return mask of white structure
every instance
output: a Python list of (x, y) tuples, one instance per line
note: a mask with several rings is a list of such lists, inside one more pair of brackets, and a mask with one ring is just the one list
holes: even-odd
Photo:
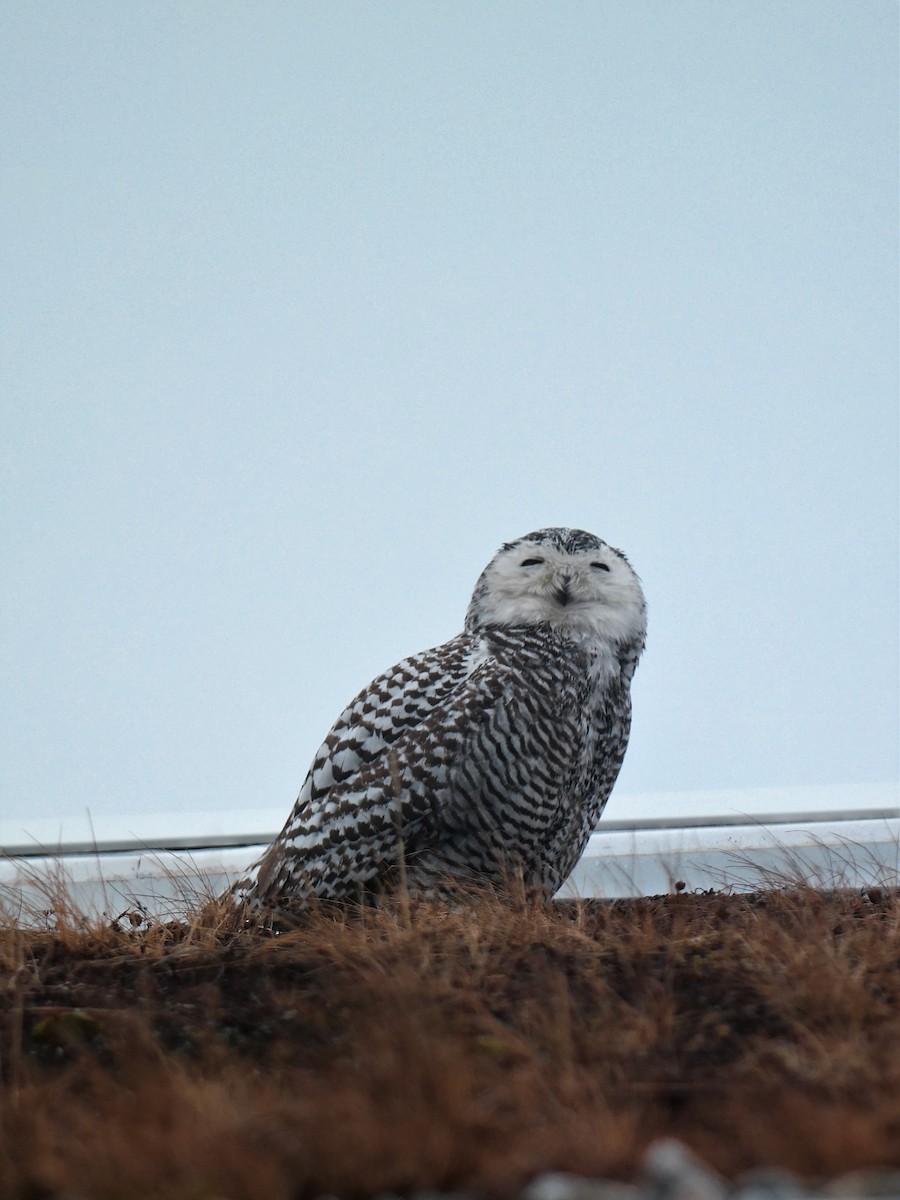
[[(896, 784), (845, 787), (614, 796), (585, 853), (559, 895), (591, 897), (631, 896), (710, 888), (740, 890), (800, 881), (822, 887), (900, 884), (900, 793)], [(0, 905), (13, 918), (42, 921), (51, 910), (62, 891), (80, 911), (113, 916), (135, 910), (176, 915), (189, 909), (198, 898), (217, 894), (242, 873), (279, 831), (284, 811), (257, 810), (243, 813), (187, 814), (142, 818), (65, 819), (60, 821), (0, 822)]]

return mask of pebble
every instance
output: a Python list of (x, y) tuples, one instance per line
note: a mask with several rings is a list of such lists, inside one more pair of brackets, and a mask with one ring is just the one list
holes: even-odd
[(841, 1176), (823, 1187), (821, 1191), (823, 1197), (844, 1200), (854, 1200), (879, 1197), (883, 1200), (900, 1200), (900, 1171), (889, 1168), (877, 1168), (875, 1169), (857, 1171)]
[(520, 1194), (519, 1200), (642, 1200), (640, 1189), (636, 1186), (616, 1181), (595, 1180), (559, 1172), (546, 1172), (534, 1178)]
[(809, 1196), (809, 1191), (794, 1174), (778, 1168), (761, 1167), (747, 1172), (738, 1178), (732, 1194), (744, 1200), (803, 1200)]
[[(661, 1139), (646, 1150), (636, 1184), (586, 1178), (561, 1172), (546, 1172), (535, 1177), (520, 1194), (518, 1200), (900, 1200), (900, 1169), (877, 1168), (845, 1174), (823, 1185), (808, 1186), (790, 1172), (774, 1168), (760, 1168), (747, 1172), (733, 1183), (722, 1178), (682, 1143), (674, 1139)], [(476, 1200), (457, 1196), (454, 1200)], [(432, 1194), (426, 1200), (440, 1200)]]
[(730, 1192), (725, 1181), (680, 1142), (674, 1139), (663, 1139), (652, 1144), (645, 1153), (641, 1170), (642, 1196), (649, 1200), (723, 1200)]

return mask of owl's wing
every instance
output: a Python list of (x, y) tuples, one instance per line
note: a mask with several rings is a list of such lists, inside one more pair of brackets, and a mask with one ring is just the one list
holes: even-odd
[(482, 725), (485, 709), (495, 704), (508, 684), (503, 667), (480, 646), (479, 639), (466, 634), (401, 662), (371, 683), (341, 714), (317, 754), (285, 827), (259, 862), (254, 883), (242, 891), (253, 902), (285, 897), (351, 898), (398, 859), (399, 844), (427, 845), (440, 834), (450, 775), (472, 730)]

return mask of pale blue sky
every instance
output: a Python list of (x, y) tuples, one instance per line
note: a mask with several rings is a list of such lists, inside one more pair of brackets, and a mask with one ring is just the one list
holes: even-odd
[(5, 2), (0, 5), (2, 122), (2, 310), (4, 695), (2, 813), (7, 817), (290, 806), (317, 744), (344, 703), (381, 668), (458, 632), (474, 580), (499, 543), (549, 523), (582, 526), (626, 550), (644, 580), (650, 607), (649, 647), (634, 684), (635, 726), (620, 791), (858, 783), (898, 777), (897, 6), (892, 0), (661, 0), (248, 3)]

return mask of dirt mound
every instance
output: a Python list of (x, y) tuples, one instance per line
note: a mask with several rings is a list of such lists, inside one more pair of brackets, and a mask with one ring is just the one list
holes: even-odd
[(453, 909), (434, 903), (398, 903), (367, 910), (320, 912), (277, 934), (211, 906), (180, 922), (91, 924), (59, 909), (42, 932), (8, 925), (0, 931), (0, 1195), (35, 1198), (60, 1194), (107, 1198), (303, 1200), (326, 1192), (351, 1197), (429, 1189), (511, 1196), (542, 1170), (629, 1179), (648, 1144), (663, 1135), (680, 1138), (727, 1177), (758, 1165), (779, 1166), (813, 1179), (875, 1165), (900, 1165), (900, 894), (886, 889), (859, 894), (795, 891), (550, 904), (481, 898)]

